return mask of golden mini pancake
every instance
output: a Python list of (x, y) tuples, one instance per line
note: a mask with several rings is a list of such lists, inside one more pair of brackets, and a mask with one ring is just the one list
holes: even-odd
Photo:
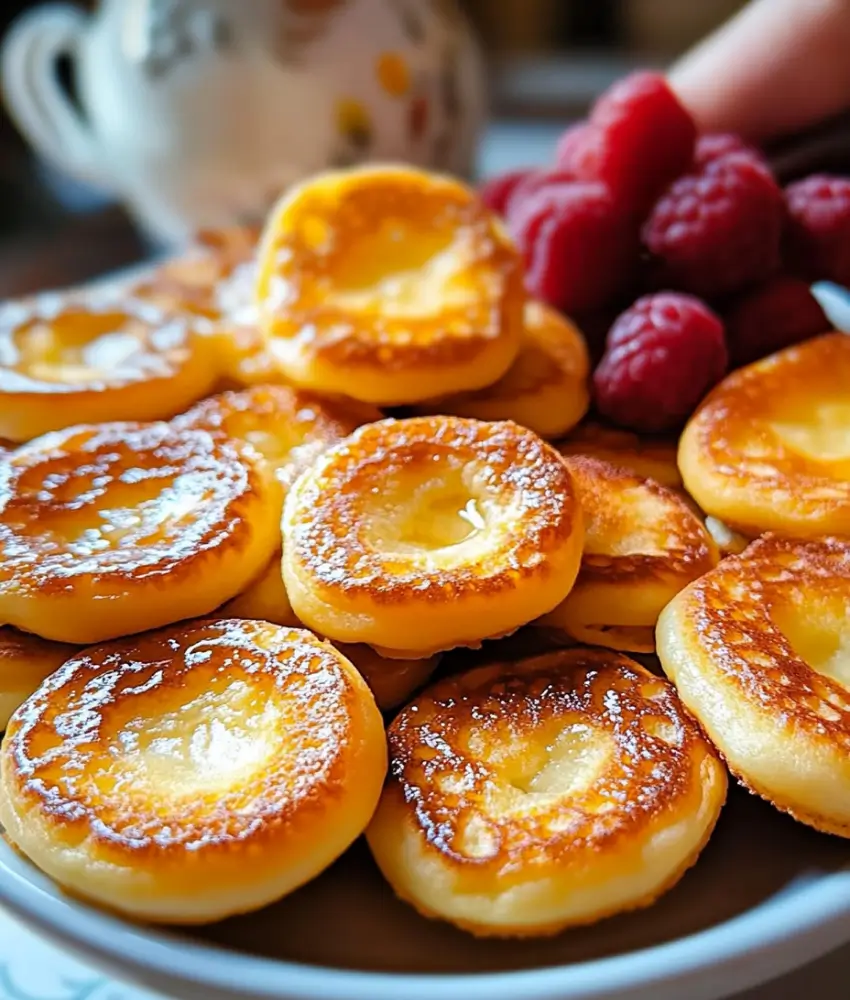
[(77, 651), (78, 647), (61, 643), (50, 642), (7, 626), (0, 628), (0, 733), (4, 730), (12, 714), (39, 686), (42, 682)]
[(742, 556), (730, 557), (679, 595), (662, 614), (658, 626), (658, 653), (664, 668), (688, 706), (741, 782), (784, 812), (821, 831), (850, 838), (850, 539), (790, 540), (768, 534), (751, 545)]
[(476, 646), (483, 639), (507, 634), (556, 606), (571, 589), (579, 566), (583, 536), (581, 513), (569, 471), (557, 452), (530, 431), (511, 423), (489, 423), (454, 417), (418, 417), (369, 424), (326, 452), (296, 481), (287, 498), (283, 517), (285, 586), (295, 613), (309, 627), (336, 641), (368, 643), (389, 657), (417, 658), (457, 646)]
[[(263, 385), (240, 391), (227, 392), (204, 401), (174, 421), (176, 428), (191, 427), (243, 441), (253, 447), (272, 468), (284, 489), (280, 492), (279, 503), (281, 508), (284, 494), (299, 473), (330, 445), (340, 441), (362, 424), (382, 418), (382, 414), (372, 407), (352, 401), (334, 400), (284, 386)], [(279, 547), (262, 574), (225, 609), (230, 616), (262, 619), (281, 625), (295, 626), (299, 623), (291, 608), (281, 577), (281, 555)]]
[(0, 621), (53, 640), (81, 643), (95, 642), (212, 612), (258, 576), (279, 545), (279, 484), (256, 452), (201, 430), (178, 430), (164, 423), (146, 425), (117, 423), (71, 428), (44, 436), (14, 451), (0, 467)]
[[(439, 655), (410, 660), (388, 659), (367, 645), (335, 643), (336, 647), (352, 662), (367, 682), (381, 710), (389, 710), (401, 704), (431, 676), (439, 662)], [(287, 627), (304, 627), (291, 606), (282, 577), (280, 553), (269, 565), (263, 575), (242, 594), (226, 604), (220, 611), (223, 616), (267, 621)]]
[(212, 390), (220, 376), (210, 325), (202, 319), (171, 315), (151, 303), (105, 294), (87, 297), (71, 297), (59, 294), (45, 295), (25, 303), (8, 303), (0, 309), (0, 436), (19, 442), (74, 423), (94, 423), (110, 420), (152, 420), (172, 416)]
[(682, 481), (677, 464), (677, 452), (675, 444), (661, 440), (642, 438), (632, 432), (591, 424), (585, 424), (575, 429), (566, 440), (558, 443), (557, 447), (563, 455), (586, 455), (630, 470), (638, 475), (652, 479), (664, 486), (678, 490), (682, 489)]
[[(354, 664), (372, 691), (381, 710), (389, 710), (402, 703), (430, 677), (439, 662), (439, 655), (410, 660), (388, 659), (367, 645), (335, 643), (336, 647)], [(304, 627), (292, 608), (282, 579), (280, 554), (278, 555), (259, 579), (242, 594), (226, 604), (220, 613), (229, 617), (268, 621), (287, 627)]]
[(679, 447), (679, 464), (688, 491), (706, 513), (751, 537), (770, 531), (797, 537), (815, 537), (827, 534), (850, 535), (850, 336), (835, 332), (793, 347), (731, 374), (709, 396), (685, 428)]
[(660, 612), (681, 589), (717, 564), (718, 552), (702, 521), (678, 493), (618, 466), (584, 456), (563, 457), (576, 485), (585, 521), (585, 547), (578, 579), (571, 593), (539, 624), (560, 629), (578, 641), (634, 652), (652, 653), (655, 647), (655, 626)]
[(259, 331), (255, 292), (256, 278), (256, 254), (259, 230), (248, 225), (201, 232), (193, 245), (181, 255), (168, 259), (130, 288), (130, 295), (156, 303), (170, 313), (202, 316), (212, 323), (216, 332), (216, 344), (222, 364), (224, 381), (241, 386), (281, 381), (281, 376), (266, 347), (265, 339)]
[(234, 297), (231, 286), (234, 276), (255, 264), (259, 229), (249, 226), (234, 226), (227, 228), (205, 231), (199, 234), (193, 244), (181, 254), (170, 258), (158, 265), (130, 288), (131, 295), (154, 302), (170, 313), (185, 312), (215, 320), (251, 305), (252, 296), (241, 281), (239, 294)]
[(347, 395), (378, 405), (410, 404), (491, 384), (503, 376), (518, 355), (523, 323), (524, 290), (521, 258), (504, 229), (471, 189), (452, 179), (401, 166), (370, 166), (322, 174), (294, 188), (273, 211), (260, 246), (257, 290), (261, 325), (280, 370), (293, 384), (323, 392)]
[(545, 438), (558, 438), (570, 430), (585, 416), (589, 403), (589, 358), (583, 335), (569, 320), (542, 303), (531, 301), (526, 304), (523, 337), (519, 354), (510, 369), (497, 383), (476, 391), (439, 400), (421, 411), (447, 413), (486, 420), (511, 420), (534, 431)]
[(175, 419), (174, 425), (179, 428), (189, 427), (240, 440), (250, 445), (272, 466), (280, 482), (288, 489), (297, 476), (331, 445), (339, 442), (363, 424), (382, 419), (382, 413), (373, 407), (350, 400), (336, 400), (281, 385), (260, 385), (240, 391), (229, 391), (207, 399)]
[(672, 887), (696, 860), (713, 829), (726, 797), (727, 779), (722, 764), (669, 685), (617, 652), (580, 648), (555, 652), (515, 663), (488, 665), (441, 681), (421, 694), (389, 726), (390, 775), (366, 837), (376, 861), (397, 894), (425, 916), (447, 920), (479, 936), (542, 936), (650, 904)]
[(365, 828), (377, 802), (386, 768), (386, 746), (381, 716), (360, 674), (338, 651), (308, 633), (257, 622), (224, 620), (190, 623), (85, 650), (64, 665), (12, 716), (0, 758), (0, 819), (11, 842), (69, 893), (138, 919), (177, 924), (206, 923), (266, 906), (311, 879), (336, 859)]

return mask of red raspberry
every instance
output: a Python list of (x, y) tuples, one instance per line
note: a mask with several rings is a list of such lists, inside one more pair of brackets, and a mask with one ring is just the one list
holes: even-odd
[(733, 365), (738, 366), (747, 364), (830, 329), (830, 325), (821, 307), (812, 295), (807, 283), (794, 277), (780, 275), (768, 281), (736, 302), (726, 317), (727, 341)]
[(604, 181), (626, 209), (643, 213), (667, 184), (691, 166), (697, 129), (692, 118), (680, 103), (663, 76), (652, 72), (637, 72), (618, 82), (599, 99), (592, 110), (588, 124), (563, 139), (559, 150), (558, 165), (574, 170), (578, 179)]
[(514, 189), (508, 199), (506, 213), (508, 219), (524, 199), (534, 197), (536, 193), (546, 187), (555, 186), (574, 181), (575, 177), (570, 171), (556, 167), (529, 171)]
[(642, 297), (618, 318), (609, 332), (605, 354), (594, 375), (595, 404), (602, 415), (630, 429), (652, 433), (676, 428), (692, 413), (707, 391), (721, 379), (728, 364), (722, 322), (706, 305), (692, 296), (675, 292), (664, 292)]
[(516, 189), (527, 177), (535, 172), (529, 168), (504, 173), (496, 176), (483, 183), (478, 194), (490, 210), (501, 216), (506, 216), (508, 204)]
[(586, 134), (589, 128), (589, 123), (584, 119), (567, 128), (561, 136), (556, 147), (555, 160), (558, 167), (562, 169), (571, 170), (571, 165), (577, 149), (581, 149), (583, 143), (587, 141)]
[(599, 183), (570, 182), (544, 186), (531, 196), (513, 201), (509, 218), (509, 227), (526, 259), (526, 286), (529, 293), (568, 313), (594, 310), (611, 301), (627, 287), (634, 273), (638, 257), (637, 233), (631, 220), (618, 211), (615, 201), (605, 186)]
[(764, 158), (759, 150), (745, 142), (739, 135), (731, 133), (710, 133), (702, 136), (697, 140), (694, 156), (694, 165), (699, 170), (732, 154), (744, 154), (752, 157), (766, 166)]
[(701, 171), (683, 176), (673, 183), (656, 204), (644, 225), (642, 233), (643, 242), (654, 258), (650, 268), (656, 286), (674, 287), (708, 298), (724, 296), (765, 278), (778, 268), (780, 261), (780, 244), (785, 212), (782, 194), (767, 168), (747, 154), (731, 154), (711, 162)]
[(850, 179), (826, 175), (814, 175), (787, 186), (786, 197), (790, 218), (786, 234), (786, 256), (788, 264), (799, 274), (814, 279), (828, 279), (843, 285), (850, 285)]

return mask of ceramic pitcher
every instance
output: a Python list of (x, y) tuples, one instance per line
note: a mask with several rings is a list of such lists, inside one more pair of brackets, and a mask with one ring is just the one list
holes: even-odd
[[(485, 108), (481, 64), (471, 33), (452, 0), (102, 0), (94, 16), (68, 5), (43, 4), (13, 25), (2, 50), (2, 85), (10, 113), (36, 150), (71, 175), (113, 192), (154, 236), (173, 243), (200, 227), (257, 220), (288, 184), (318, 169), (369, 160), (399, 160), (462, 174), (468, 173)], [(73, 94), (60, 83), (56, 65), (63, 56), (70, 63)]]

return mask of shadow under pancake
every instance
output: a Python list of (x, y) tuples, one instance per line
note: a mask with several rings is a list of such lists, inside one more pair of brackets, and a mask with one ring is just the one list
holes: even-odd
[(485, 972), (560, 965), (612, 956), (668, 942), (722, 923), (804, 882), (850, 866), (850, 842), (820, 835), (778, 813), (740, 789), (734, 788), (715, 834), (696, 867), (670, 893), (649, 910), (606, 920), (592, 927), (571, 930), (551, 939), (525, 941), (477, 940), (445, 924), (426, 920), (396, 899), (375, 868), (362, 841), (324, 875), (284, 901), (257, 914), (236, 918), (196, 932), (193, 936), (222, 947), (297, 962), (361, 970), (405, 972)]

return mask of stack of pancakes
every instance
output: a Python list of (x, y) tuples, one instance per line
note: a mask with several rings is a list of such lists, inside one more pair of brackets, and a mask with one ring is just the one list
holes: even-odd
[[(850, 834), (850, 490), (850, 339), (832, 334), (730, 376), (695, 415), (678, 446), (582, 423), (589, 404), (587, 347), (574, 324), (524, 295), (521, 259), (499, 223), (463, 184), (407, 168), (373, 167), (318, 176), (287, 194), (260, 235), (245, 229), (203, 235), (191, 250), (130, 285), (6, 304), (0, 319), (0, 726), (0, 818), (9, 840), (70, 892), (135, 918), (174, 923), (208, 922), (269, 904), (317, 875), (365, 831), (377, 864), (399, 895), (423, 912), (484, 935), (539, 935), (651, 903), (694, 863), (720, 817), (728, 772), (802, 821), (839, 836)], [(668, 681), (623, 655), (657, 650)]]

